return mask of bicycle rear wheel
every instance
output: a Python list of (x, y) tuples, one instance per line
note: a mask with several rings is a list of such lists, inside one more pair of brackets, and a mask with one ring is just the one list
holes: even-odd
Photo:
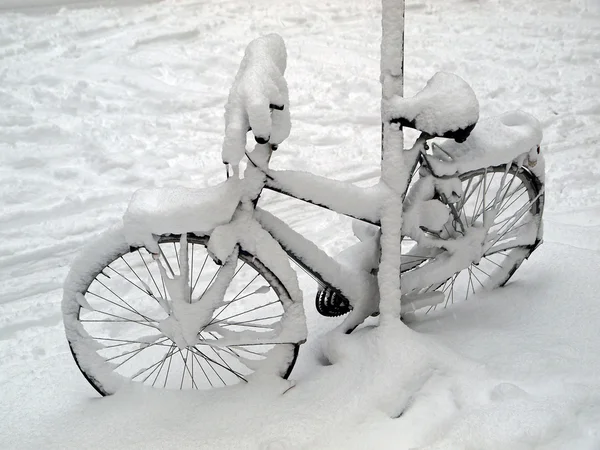
[[(214, 263), (207, 251), (208, 236), (187, 235), (185, 241), (178, 235), (164, 235), (159, 238), (160, 255), (153, 256), (143, 248), (130, 248), (126, 243), (121, 230), (112, 230), (88, 247), (73, 265), (65, 286), (63, 301), (63, 317), (67, 337), (75, 362), (89, 383), (102, 395), (110, 395), (131, 382), (156, 388), (179, 389), (207, 389), (247, 382), (249, 376), (263, 364), (271, 352), (277, 352), (278, 375), (287, 379), (297, 358), (299, 343), (263, 343), (261, 337), (277, 329), (291, 300), (286, 288), (262, 262), (246, 251), (239, 249), (238, 259), (221, 265)], [(201, 302), (209, 287), (220, 282), (222, 268), (227, 264), (234, 264), (231, 277), (220, 307), (213, 311), (208, 323), (199, 331), (193, 344), (183, 343), (165, 324), (170, 314), (168, 301), (172, 291), (165, 286), (165, 271), (168, 278), (179, 274), (185, 266), (182, 250), (187, 249), (188, 288), (192, 302)], [(235, 340), (236, 336), (244, 336), (243, 341)], [(158, 263), (164, 267), (162, 275)]]
[[(443, 307), (460, 300), (467, 300), (479, 291), (504, 286), (523, 262), (537, 247), (541, 241), (544, 198), (543, 184), (534, 174), (525, 167), (512, 164), (508, 166), (496, 166), (470, 171), (460, 176), (463, 188), (462, 199), (453, 205), (460, 216), (460, 221), (450, 220), (438, 237), (445, 239), (453, 239), (463, 234), (465, 227), (480, 226), (485, 214), (495, 213), (495, 217), (484, 240), (484, 251), (481, 260), (457, 272), (442, 283), (434, 283), (415, 292), (421, 294), (440, 290), (444, 295)], [(403, 271), (418, 269), (445, 255), (438, 250), (427, 250), (410, 243), (405, 243), (403, 251)], [(427, 309), (434, 310), (437, 305)]]

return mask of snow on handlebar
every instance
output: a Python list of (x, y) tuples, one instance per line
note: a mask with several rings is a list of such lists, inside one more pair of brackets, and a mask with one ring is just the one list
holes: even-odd
[(250, 128), (258, 144), (270, 143), (276, 146), (288, 137), (291, 129), (288, 86), (284, 76), (287, 60), (287, 53), (283, 39), (278, 34), (270, 34), (253, 40), (247, 47), (229, 94), (225, 110), (225, 137), (222, 150), (222, 159), (225, 164), (238, 165), (246, 150), (246, 134)]

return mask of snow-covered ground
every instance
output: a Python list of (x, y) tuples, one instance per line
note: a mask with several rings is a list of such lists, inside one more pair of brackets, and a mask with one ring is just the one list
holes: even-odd
[[(309, 339), (292, 374), (298, 385), (282, 396), (279, 386), (260, 386), (203, 393), (158, 392), (144, 395), (130, 392), (99, 400), (72, 362), (63, 333), (60, 311), (61, 285), (79, 247), (120, 218), (133, 191), (144, 186), (206, 186), (222, 180), (225, 174), (220, 159), (225, 98), (247, 42), (261, 34), (279, 32), (287, 43), (293, 134), (274, 156), (273, 167), (300, 169), (347, 180), (364, 181), (377, 177), (379, 162), (379, 66), (380, 2), (376, 0), (252, 0), (127, 2), (87, 1), (65, 8), (69, 0), (2, 0), (0, 9), (0, 448), (257, 448), (600, 449), (600, 160), (600, 2), (596, 0), (446, 0), (407, 1), (406, 92), (412, 95), (436, 70), (454, 71), (471, 83), (480, 100), (483, 117), (518, 107), (537, 116), (545, 126), (543, 149), (547, 159), (545, 242), (504, 289), (488, 293), (430, 316), (413, 326), (419, 336), (400, 326), (390, 330), (366, 328), (338, 340), (323, 337), (338, 321), (318, 317), (313, 306), (315, 287), (306, 277), (300, 277), (309, 323)], [(264, 205), (334, 255), (352, 240), (349, 222), (311, 206), (269, 195)]]

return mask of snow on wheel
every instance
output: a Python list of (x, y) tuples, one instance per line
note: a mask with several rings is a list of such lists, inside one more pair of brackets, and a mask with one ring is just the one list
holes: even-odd
[[(444, 239), (456, 239), (465, 234), (466, 228), (479, 227), (488, 228), (483, 243), (483, 253), (480, 260), (459, 271), (442, 283), (433, 284), (418, 291), (422, 293), (440, 291), (445, 295), (442, 305), (446, 306), (460, 300), (466, 300), (482, 289), (491, 289), (505, 285), (522, 263), (534, 250), (541, 240), (544, 196), (542, 182), (526, 168), (514, 164), (484, 168), (468, 172), (460, 176), (463, 191), (461, 199), (453, 205), (460, 217), (460, 222), (452, 218), (437, 237)], [(432, 251), (417, 247), (413, 241), (404, 243), (403, 260), (403, 271), (423, 266), (445, 256), (438, 248)], [(429, 310), (435, 309), (434, 305)]]
[[(152, 387), (172, 389), (204, 389), (248, 382), (248, 377), (264, 365), (277, 361), (276, 374), (287, 379), (295, 363), (299, 344), (276, 342), (286, 305), (290, 304), (288, 291), (268, 268), (255, 257), (240, 249), (227, 262), (216, 264), (207, 252), (208, 236), (184, 235), (164, 235), (159, 238), (160, 254), (153, 255), (143, 248), (130, 248), (126, 243), (121, 229), (106, 233), (83, 253), (74, 264), (66, 283), (63, 301), (63, 316), (68, 341), (75, 360), (83, 375), (101, 395), (109, 395), (131, 382)], [(185, 304), (174, 298), (173, 280), (185, 281), (185, 289), (179, 289)], [(189, 320), (201, 320), (199, 328), (184, 325)], [(267, 356), (275, 353), (278, 357), (267, 360)], [(215, 301), (216, 290), (220, 297)]]

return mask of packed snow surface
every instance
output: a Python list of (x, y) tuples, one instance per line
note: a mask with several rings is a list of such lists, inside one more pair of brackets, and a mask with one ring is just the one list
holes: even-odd
[[(598, 271), (600, 264), (600, 8), (599, 0), (471, 1), (408, 0), (406, 26), (405, 93), (411, 97), (437, 72), (454, 72), (469, 83), (479, 99), (481, 120), (517, 109), (539, 118), (543, 131), (542, 151), (546, 160), (545, 241), (505, 288), (476, 296), (411, 324), (412, 330), (399, 323), (377, 328), (375, 320), (349, 336), (327, 335), (341, 320), (317, 317), (313, 304), (316, 284), (300, 273), (309, 331), (292, 376), (296, 386), (271, 384), (198, 393), (124, 391), (102, 401), (77, 370), (65, 341), (60, 308), (61, 286), (79, 249), (97, 234), (120, 221), (133, 193), (140, 188), (200, 189), (223, 182), (224, 107), (247, 44), (258, 36), (277, 32), (285, 40), (292, 133), (273, 155), (272, 168), (301, 170), (363, 185), (376, 184), (380, 160), (380, 4), (379, 0), (181, 1), (148, 2), (136, 1), (7, 0), (0, 7), (0, 238), (0, 448), (207, 448), (285, 449), (289, 448), (556, 449), (596, 449), (600, 447), (600, 311)], [(331, 256), (355, 242), (350, 220), (275, 194), (265, 194), (261, 206), (319, 244)]]

